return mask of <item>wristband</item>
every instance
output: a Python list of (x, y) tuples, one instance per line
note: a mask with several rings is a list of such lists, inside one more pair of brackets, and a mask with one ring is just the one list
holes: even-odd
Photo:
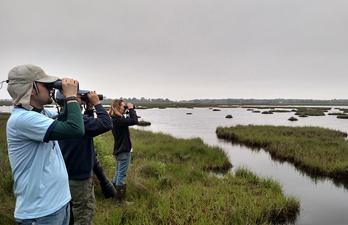
[(79, 101), (77, 100), (79, 99), (75, 96), (70, 96), (72, 97), (69, 97), (65, 99), (66, 101), (67, 102), (73, 100)]

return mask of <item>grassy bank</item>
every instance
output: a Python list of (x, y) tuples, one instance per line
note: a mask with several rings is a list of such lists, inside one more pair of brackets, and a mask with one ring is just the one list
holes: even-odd
[[(284, 221), (288, 221), (295, 218), (299, 211), (299, 200), (294, 197), (285, 196), (280, 185), (271, 179), (258, 177), (246, 169), (240, 168), (236, 170), (235, 174), (225, 173), (232, 167), (224, 152), (220, 148), (207, 146), (199, 139), (177, 139), (165, 134), (131, 129), (132, 140), (135, 147), (127, 179), (128, 192), (127, 196), (128, 200), (136, 202), (133, 206), (128, 207), (116, 208), (110, 199), (105, 199), (95, 177), (95, 190), (97, 202), (97, 209), (93, 224), (271, 224)], [(13, 217), (15, 201), (12, 188), (11, 172), (7, 154), (5, 132), (1, 136), (2, 145), (0, 158), (2, 167), (0, 193), (0, 224), (15, 224)], [(115, 168), (115, 161), (111, 154), (113, 147), (113, 138), (111, 132), (94, 138), (99, 159), (108, 177), (112, 179)], [(5, 131), (5, 126), (8, 116), (0, 121), (1, 131)], [(217, 176), (213, 171), (217, 171), (226, 175)]]
[(6, 132), (6, 124), (8, 119), (10, 115), (9, 113), (0, 113), (0, 203), (1, 201), (0, 208), (0, 224), (13, 224), (14, 222), (13, 215), (15, 203), (15, 199), (13, 193), (13, 183), (11, 169), (8, 157), (7, 149)]
[(275, 158), (288, 161), (304, 171), (314, 175), (322, 175), (334, 178), (346, 178), (348, 174), (347, 170), (348, 166), (348, 143), (344, 138), (348, 135), (342, 132), (318, 127), (301, 127), (269, 126), (262, 126), (250, 125), (246, 126), (238, 125), (234, 127), (218, 127), (216, 131), (218, 137), (238, 143), (244, 144), (251, 147), (263, 148), (271, 154)]
[[(193, 139), (187, 140), (174, 138), (165, 134), (136, 130), (131, 130), (135, 149), (127, 180), (128, 192), (128, 199), (137, 203), (133, 207), (117, 208), (108, 200), (104, 200), (102, 195), (98, 194), (98, 209), (94, 220), (95, 224), (269, 224), (275, 221), (283, 221), (293, 217), (299, 212), (299, 203), (296, 198), (284, 196), (280, 185), (270, 179), (263, 179), (256, 176), (248, 170), (241, 168), (237, 169), (235, 175), (228, 173), (221, 178), (213, 174), (211, 170), (225, 171), (231, 166), (224, 152), (220, 149), (206, 146), (200, 139)], [(112, 134), (108, 133), (96, 139), (97, 150), (104, 167), (108, 168), (107, 173), (112, 179), (114, 171), (114, 162), (111, 153), (113, 145)]]

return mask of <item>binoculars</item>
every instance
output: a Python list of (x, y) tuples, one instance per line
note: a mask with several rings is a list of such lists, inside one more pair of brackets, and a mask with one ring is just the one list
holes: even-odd
[(96, 175), (98, 179), (103, 193), (105, 198), (110, 198), (116, 195), (116, 190), (112, 183), (109, 180), (105, 175), (102, 167), (97, 157), (95, 157), (95, 165), (93, 169), (94, 174)]
[(58, 80), (52, 83), (46, 83), (45, 85), (47, 89), (55, 89), (62, 90), (62, 80)]
[[(124, 105), (124, 109), (127, 110), (128, 108), (128, 106), (126, 105)], [(133, 107), (134, 110), (136, 108), (134, 104)]]
[[(45, 85), (47, 89), (57, 89), (60, 91), (57, 91), (57, 96), (56, 94), (57, 99), (62, 99), (64, 98), (61, 92), (60, 92), (62, 89), (62, 81), (60, 80), (58, 80), (52, 83), (46, 83)], [(86, 90), (79, 90), (79, 86), (77, 94), (81, 94), (81, 100), (86, 101), (88, 101), (87, 93), (90, 91)], [(102, 94), (98, 94), (99, 100), (103, 100), (103, 96)]]
[[(81, 100), (86, 101), (88, 101), (88, 98), (87, 94), (81, 94)], [(98, 93), (99, 100), (103, 100), (103, 95), (99, 94)]]

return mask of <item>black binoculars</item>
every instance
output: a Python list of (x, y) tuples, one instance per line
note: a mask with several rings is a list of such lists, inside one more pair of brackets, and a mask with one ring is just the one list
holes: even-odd
[[(60, 90), (64, 89), (62, 87), (62, 80), (58, 80), (52, 83), (45, 83), (46, 88), (49, 89), (56, 89)], [(77, 90), (79, 90), (79, 85), (78, 83)]]
[(55, 89), (62, 90), (62, 80), (58, 80), (52, 83), (46, 83), (45, 85), (47, 89), (53, 89), (53, 88)]
[[(87, 94), (81, 94), (81, 100), (84, 101), (88, 101), (88, 98)], [(99, 94), (98, 93), (99, 100), (103, 100), (103, 95)]]
[[(125, 104), (124, 109), (127, 110), (128, 108), (127, 104), (126, 106)], [(134, 110), (136, 108), (134, 104), (133, 107)]]
[(104, 173), (103, 169), (97, 157), (95, 157), (95, 165), (93, 169), (94, 174), (96, 175), (98, 179), (103, 193), (105, 198), (110, 198), (116, 195), (116, 190), (112, 183), (109, 180)]

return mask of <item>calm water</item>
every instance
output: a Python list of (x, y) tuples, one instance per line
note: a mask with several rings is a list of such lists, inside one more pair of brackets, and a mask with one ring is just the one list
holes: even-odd
[[(217, 126), (233, 126), (239, 124), (245, 125), (252, 124), (258, 125), (311, 126), (318, 126), (348, 132), (348, 120), (337, 119), (336, 116), (325, 116), (300, 118), (296, 116), (299, 120), (292, 122), (287, 120), (295, 113), (276, 113), (268, 115), (249, 111), (245, 108), (221, 108), (221, 111), (213, 111), (207, 108), (181, 109), (155, 109), (137, 110), (137, 114), (142, 118), (139, 119), (151, 122), (151, 126), (144, 127), (136, 126), (136, 128), (156, 132), (160, 132), (169, 134), (175, 137), (186, 138), (200, 137), (207, 144), (213, 146), (218, 146), (226, 151), (232, 164), (235, 168), (243, 166), (248, 168), (262, 177), (270, 177), (282, 184), (285, 194), (295, 196), (299, 198), (301, 203), (301, 212), (296, 224), (327, 225), (333, 225), (348, 224), (348, 194), (346, 189), (341, 181), (337, 182), (327, 179), (318, 179), (312, 178), (304, 174), (297, 170), (291, 165), (287, 163), (282, 163), (272, 160), (269, 154), (263, 151), (253, 151), (248, 148), (226, 142), (217, 138), (215, 132)], [(232, 120), (224, 117), (229, 114), (233, 115)], [(333, 106), (331, 112), (339, 112)], [(192, 115), (187, 115), (187, 113), (192, 113)]]
[[(258, 113), (253, 113), (245, 108), (221, 108), (221, 111), (213, 111), (207, 108), (183, 109), (166, 109), (155, 109), (137, 110), (137, 114), (142, 117), (139, 119), (152, 122), (151, 126), (144, 127), (134, 126), (139, 129), (165, 133), (180, 138), (190, 138), (199, 137), (207, 144), (213, 146), (218, 146), (226, 151), (232, 164), (235, 168), (243, 166), (263, 177), (270, 177), (282, 184), (285, 194), (295, 196), (299, 198), (301, 203), (301, 213), (295, 224), (302, 225), (308, 224), (315, 225), (339, 225), (348, 224), (348, 195), (347, 191), (348, 183), (344, 186), (342, 181), (334, 181), (327, 179), (318, 179), (312, 178), (304, 174), (297, 170), (291, 165), (287, 163), (282, 163), (272, 160), (269, 154), (263, 151), (253, 151), (248, 148), (226, 142), (217, 138), (215, 132), (217, 126), (233, 126), (239, 124), (244, 125), (253, 124), (257, 125), (312, 126), (318, 126), (348, 132), (348, 120), (337, 119), (336, 116), (328, 116), (297, 118), (300, 120), (292, 122), (287, 120), (295, 113), (275, 113), (270, 115)], [(0, 107), (0, 112), (11, 112), (11, 107)], [(229, 114), (233, 115), (232, 120), (224, 117)], [(333, 106), (331, 112), (339, 112)], [(192, 113), (192, 115), (187, 115), (187, 113)]]

